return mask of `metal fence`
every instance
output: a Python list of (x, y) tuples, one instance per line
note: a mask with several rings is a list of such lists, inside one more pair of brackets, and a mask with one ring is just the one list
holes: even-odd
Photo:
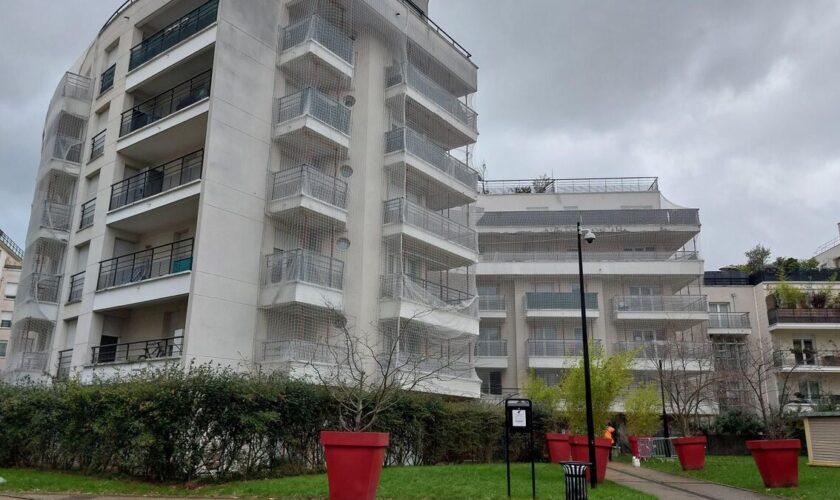
[(85, 270), (74, 275), (70, 276), (70, 285), (68, 297), (67, 303), (81, 302), (85, 278)]
[(805, 367), (840, 367), (840, 350), (788, 349), (783, 350), (777, 350), (773, 352), (773, 361), (775, 367), (782, 368)]
[(142, 41), (131, 49), (129, 64), (130, 71), (195, 34), (216, 21), (218, 6), (218, 0), (210, 0)]
[(503, 339), (497, 340), (478, 340), (475, 345), (474, 350), (474, 355), (477, 357), (498, 357), (507, 356), (507, 340)]
[(127, 178), (112, 185), (109, 209), (113, 210), (121, 207), (180, 186), (201, 178), (203, 166), (203, 149), (179, 158)]
[(284, 29), (281, 36), (281, 50), (286, 50), (299, 45), (309, 40), (314, 40), (348, 63), (353, 64), (353, 39), (338, 27), (318, 16), (310, 16)]
[(673, 296), (617, 296), (613, 298), (614, 311), (619, 312), (709, 312), (705, 295), (675, 295)]
[(9, 235), (0, 230), (0, 240), (14, 255), (19, 261), (23, 258), (24, 250), (18, 245), (13, 241)]
[(97, 158), (104, 154), (104, 148), (107, 130), (103, 130), (96, 134), (91, 140), (91, 149), (89, 161), (92, 161)]
[[(557, 309), (576, 310), (580, 310), (580, 296), (579, 292), (526, 292), (525, 297), (525, 306), (526, 310), (553, 310)], [(585, 293), (585, 299), (586, 309), (593, 310), (598, 310), (598, 298), (597, 293)]]
[(133, 131), (144, 127), (193, 104), (209, 97), (210, 93), (212, 70), (208, 70), (154, 97), (135, 106), (121, 114), (120, 135), (121, 137)]
[(294, 93), (277, 99), (275, 111), (275, 121), (279, 124), (301, 116), (308, 115), (337, 130), (346, 135), (350, 134), (350, 122), (351, 110), (343, 104), (313, 88), (308, 87)]
[(478, 249), (477, 233), (472, 229), (418, 205), (403, 198), (389, 200), (384, 202), (384, 224), (397, 223), (405, 223), (429, 232), (446, 240), (474, 251)]
[[(573, 357), (582, 356), (583, 350), (583, 345), (582, 340), (541, 339), (527, 339), (528, 349), (528, 355), (532, 357)], [(601, 339), (592, 339), (591, 342), (597, 346), (601, 345)]]
[(271, 198), (273, 200), (304, 194), (334, 206), (346, 209), (347, 191), (347, 183), (339, 178), (325, 174), (316, 168), (308, 165), (302, 165), (297, 167), (283, 170), (273, 174)]
[(450, 115), (473, 131), (477, 133), (477, 113), (414, 65), (407, 64), (405, 68), (406, 79), (403, 79), (403, 69), (399, 66), (392, 66), (386, 69), (386, 88), (405, 82), (410, 87), (434, 102)]
[(265, 256), (265, 271), (263, 281), (264, 286), (283, 282), (296, 281), (318, 285), (339, 290), (343, 289), (343, 278), (344, 262), (318, 253), (303, 249), (296, 249), (283, 251)]
[(127, 362), (136, 362), (164, 358), (177, 357), (182, 354), (182, 348), (183, 336), (173, 337), (117, 344), (103, 345), (92, 347), (92, 353), (91, 364), (97, 364)]
[(386, 154), (399, 151), (405, 151), (417, 157), (448, 175), (471, 189), (475, 189), (479, 178), (478, 172), (471, 168), (465, 163), (452, 156), (446, 149), (425, 138), (417, 132), (409, 128), (399, 128), (385, 133)]
[(92, 225), (94, 221), (96, 198), (94, 198), (86, 202), (81, 205), (80, 216), (80, 220), (79, 229), (83, 229), (88, 227)]
[(663, 438), (665, 437), (638, 437), (638, 444), (639, 458), (644, 459), (661, 459), (665, 458), (670, 459), (676, 457), (675, 449), (673, 445), (673, 441), (676, 437)]
[(840, 323), (840, 309), (770, 309), (768, 312), (768, 320), (770, 325), (782, 323), (824, 324), (827, 323)]
[(181, 272), (191, 270), (193, 258), (193, 239), (191, 238), (126, 255), (106, 260), (101, 262), (97, 282), (97, 291), (112, 287)]
[(709, 314), (709, 319), (708, 328), (731, 329), (746, 329), (750, 328), (749, 313), (725, 312), (713, 312)]

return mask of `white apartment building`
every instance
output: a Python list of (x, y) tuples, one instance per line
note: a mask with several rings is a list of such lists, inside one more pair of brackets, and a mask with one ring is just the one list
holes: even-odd
[[(818, 247), (815, 252), (815, 256), (821, 268), (840, 268), (840, 234), (838, 236)], [(840, 233), (840, 222), (837, 226), (838, 233)]]
[(245, 369), (256, 367), (298, 371), (341, 346), (340, 329), (348, 323), (360, 337), (378, 339), (400, 331), (399, 356), (408, 359), (433, 351), (446, 366), (443, 381), (428, 390), (477, 397), (481, 385), (471, 364), (471, 346), (479, 331), (475, 282), (478, 243), (467, 213), (476, 199), (477, 172), (470, 167), (470, 148), (477, 139), (477, 115), (469, 104), (477, 88), (477, 68), (468, 52), (427, 16), (427, 0), (130, 0), (114, 14), (59, 84), (47, 114), (41, 160), (11, 338), (9, 377), (75, 376), (84, 380), (166, 363), (213, 363)]
[(23, 251), (7, 234), (0, 230), (0, 372), (5, 368), (13, 316), (14, 302), (18, 292)]

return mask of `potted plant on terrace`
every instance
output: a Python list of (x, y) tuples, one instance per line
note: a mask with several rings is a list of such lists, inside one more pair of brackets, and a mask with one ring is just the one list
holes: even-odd
[(548, 384), (542, 379), (536, 376), (535, 370), (530, 370), (523, 392), (532, 400), (536, 407), (540, 408), (550, 416), (550, 427), (556, 432), (545, 432), (545, 438), (551, 464), (571, 460), (570, 438), (569, 434), (559, 429), (558, 408), (561, 398), (559, 386)]
[(639, 457), (638, 437), (651, 437), (659, 429), (661, 416), (659, 412), (660, 396), (655, 383), (649, 382), (631, 391), (625, 399), (624, 407), (627, 424), (628, 439), (632, 456)]

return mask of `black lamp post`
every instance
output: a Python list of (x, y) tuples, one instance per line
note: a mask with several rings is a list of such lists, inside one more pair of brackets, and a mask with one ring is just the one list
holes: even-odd
[[(669, 431), (667, 415), (666, 410), (665, 395), (663, 379), (663, 364), (662, 359), (658, 360), (658, 365), (660, 382), (660, 386), (662, 406), (663, 434), (667, 441), (669, 437)], [(666, 443), (665, 449), (666, 451), (666, 457), (670, 458), (670, 446)]]
[(579, 221), (577, 224), (577, 241), (579, 272), (579, 284), (582, 325), (583, 358), (584, 368), (585, 398), (586, 410), (588, 447), (591, 466), (590, 473), (590, 480), (592, 489), (597, 487), (597, 467), (595, 451), (595, 435), (592, 402), (589, 357), (588, 332), (587, 326), (584, 281), (583, 273), (582, 246), (581, 240), (582, 236), (586, 239), (587, 243), (592, 243), (596, 236), (589, 230), (583, 235), (581, 226)]

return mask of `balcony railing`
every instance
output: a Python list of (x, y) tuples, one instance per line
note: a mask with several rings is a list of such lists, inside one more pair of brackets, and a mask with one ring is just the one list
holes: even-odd
[(101, 262), (97, 282), (97, 291), (112, 287), (191, 270), (193, 258), (193, 239), (191, 238), (164, 245), (107, 260)]
[(474, 132), (477, 132), (477, 113), (468, 106), (415, 66), (408, 64), (405, 69), (406, 76), (404, 80), (401, 66), (392, 66), (386, 69), (386, 88), (400, 84), (405, 80), (408, 86), (431, 100), (451, 116)]
[(399, 223), (404, 223), (429, 232), (447, 241), (461, 246), (473, 251), (477, 251), (477, 233), (469, 227), (456, 222), (437, 213), (426, 209), (403, 198), (384, 201), (384, 224)]
[(88, 227), (92, 225), (94, 221), (96, 198), (94, 198), (86, 202), (81, 205), (79, 230), (83, 229)]
[(613, 298), (614, 312), (708, 312), (706, 296), (700, 295), (675, 295), (673, 296), (617, 296)]
[(704, 286), (750, 286), (750, 279), (749, 274), (739, 271), (705, 271), (704, 273), (703, 282)]
[(201, 178), (203, 165), (203, 149), (177, 159), (136, 174), (112, 185), (109, 209), (113, 210), (135, 202), (175, 188)]
[(344, 364), (348, 359), (348, 352), (345, 346), (339, 346), (299, 339), (286, 339), (288, 340), (268, 341), (263, 344), (263, 356), (265, 361), (289, 361), (310, 362), (328, 364)]
[(157, 359), (177, 357), (181, 356), (182, 350), (183, 336), (167, 338), (97, 346), (92, 347), (92, 356), (91, 363), (95, 364), (137, 362)]
[(386, 147), (386, 154), (399, 151), (405, 151), (418, 157), (471, 189), (475, 189), (480, 175), (473, 169), (447, 152), (444, 148), (425, 138), (417, 132), (408, 128), (399, 128), (386, 133), (385, 139)]
[(72, 359), (73, 349), (69, 349), (58, 351), (58, 359), (57, 380), (65, 380), (69, 378), (70, 371)]
[(398, 352), (395, 362), (396, 368), (402, 371), (421, 374), (432, 374), (432, 378), (439, 376), (468, 379), (474, 378), (475, 372), (469, 358), (469, 350), (463, 359), (458, 359), (448, 358), (444, 356), (423, 356), (407, 352)]
[(783, 323), (822, 324), (840, 323), (840, 309), (769, 309), (768, 314), (769, 325), (773, 325)]
[(89, 161), (92, 161), (104, 154), (104, 148), (107, 130), (103, 130), (96, 134), (91, 140), (91, 151)]
[(729, 313), (713, 312), (709, 314), (709, 319), (708, 328), (727, 329), (750, 329), (749, 313), (743, 313), (731, 312)]
[[(569, 310), (580, 310), (580, 296), (579, 292), (526, 292), (525, 297), (525, 304), (526, 310), (556, 310), (560, 309)], [(585, 293), (585, 302), (587, 310), (598, 310), (598, 298), (597, 293)]]
[(579, 221), (589, 226), (603, 227), (609, 227), (611, 232), (620, 226), (654, 226), (658, 227), (675, 226), (700, 226), (699, 209), (617, 209), (615, 210), (540, 210), (526, 211), (522, 210), (504, 211), (488, 211), (483, 213), (477, 221), (477, 225), (493, 227), (555, 227), (566, 226), (573, 228)]
[(506, 311), (506, 299), (505, 295), (497, 294), (499, 295), (483, 295), (479, 296), (479, 311)]
[(34, 372), (41, 373), (46, 371), (47, 366), (50, 353), (42, 351), (38, 352), (33, 352), (25, 351), (23, 352), (11, 353), (8, 362), (8, 366), (13, 367), (17, 366), (17, 370), (27, 372)]
[[(658, 262), (681, 261), (698, 261), (699, 253), (695, 251), (678, 251), (676, 252), (584, 252), (583, 257), (584, 262)], [(576, 251), (562, 251), (558, 252), (544, 251), (495, 251), (491, 249), (483, 248), (480, 255), (480, 260), (484, 262), (577, 262), (578, 258)], [(522, 245), (528, 245), (527, 241)]]
[(314, 167), (307, 165), (302, 165), (297, 167), (283, 170), (273, 174), (271, 199), (275, 200), (296, 195), (306, 195), (342, 209), (346, 208), (347, 192), (347, 183), (339, 178), (325, 174)]
[(781, 350), (777, 350), (773, 352), (773, 362), (775, 367), (780, 368), (809, 367), (836, 367), (840, 370), (840, 350), (786, 349)]
[(72, 217), (72, 206), (61, 203), (44, 201), (44, 210), (41, 219), (41, 226), (47, 228), (62, 231), (69, 231)]
[(673, 341), (673, 342), (657, 340), (658, 341), (632, 341), (618, 342), (613, 345), (616, 352), (637, 351), (636, 355), (636, 359), (648, 359), (652, 360), (665, 359), (687, 359), (710, 360), (712, 356), (712, 350), (709, 343), (697, 342)]
[(24, 252), (22, 248), (13, 241), (9, 235), (0, 230), (0, 242), (7, 246), (18, 260), (22, 259)]
[(30, 290), (24, 295), (33, 299), (39, 303), (44, 303), (57, 304), (61, 286), (61, 275), (34, 273), (27, 278), (28, 283), (24, 284)]
[(475, 345), (474, 354), (477, 357), (500, 357), (507, 356), (507, 340), (503, 339), (497, 340), (478, 340)]
[(318, 16), (311, 16), (296, 23), (284, 29), (281, 40), (281, 49), (286, 50), (301, 44), (309, 40), (314, 40), (343, 60), (352, 65), (353, 61), (353, 39), (336, 26)]
[(147, 38), (131, 49), (129, 65), (129, 71), (134, 69), (195, 34), (216, 21), (218, 6), (218, 0), (211, 0), (204, 4)]
[[(581, 340), (536, 339), (530, 339), (527, 341), (528, 347), (528, 353), (529, 357), (573, 357), (582, 356), (583, 352), (583, 344)], [(601, 345), (601, 339), (593, 339), (592, 343), (597, 346)]]
[(101, 74), (100, 81), (100, 95), (113, 87), (116, 67), (116, 62), (107, 69)]
[(840, 246), (840, 237), (837, 237), (821, 245), (815, 250), (814, 255), (818, 255), (836, 247)]
[(476, 296), (468, 291), (448, 286), (435, 282), (402, 274), (390, 274), (381, 276), (381, 297), (402, 298), (421, 303), (434, 307), (458, 306), (471, 301)]
[(351, 109), (310, 86), (300, 91), (277, 99), (275, 111), (276, 124), (282, 123), (306, 115), (310, 116), (330, 127), (346, 135), (350, 134), (350, 123)]
[(630, 192), (658, 192), (658, 177), (618, 177), (614, 178), (581, 178), (561, 179), (557, 178), (514, 180), (482, 180), (480, 186), (484, 194), (500, 194), (581, 193), (607, 193)]
[(82, 294), (84, 286), (85, 276), (85, 271), (70, 276), (70, 286), (67, 303), (73, 303), (80, 302), (82, 298)]
[(283, 251), (265, 256), (265, 272), (263, 282), (264, 286), (284, 282), (303, 282), (339, 290), (343, 289), (343, 275), (344, 265), (343, 261), (303, 249), (297, 249)]
[(84, 76), (69, 72), (66, 72), (61, 81), (57, 90), (57, 96), (59, 91), (61, 96), (74, 98), (84, 101), (89, 101), (92, 96), (92, 79)]
[(157, 121), (210, 96), (211, 77), (212, 73), (208, 70), (122, 113), (120, 129), (120, 137)]

